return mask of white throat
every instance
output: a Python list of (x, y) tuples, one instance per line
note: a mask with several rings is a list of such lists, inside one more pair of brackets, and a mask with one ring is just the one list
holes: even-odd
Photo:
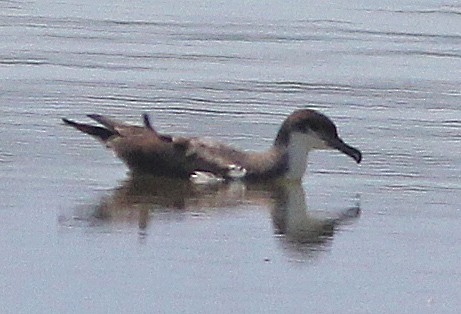
[(307, 157), (309, 152), (313, 147), (310, 136), (303, 133), (298, 132), (294, 132), (290, 135), (290, 139), (288, 147), (288, 170), (286, 174), (286, 178), (290, 180), (301, 180), (306, 170), (307, 166)]
[(331, 149), (317, 134), (313, 132), (307, 133), (296, 132), (292, 132), (290, 136), (290, 140), (287, 148), (288, 152), (288, 170), (285, 177), (289, 180), (301, 180), (306, 170), (307, 166), (307, 160), (309, 152), (315, 149)]

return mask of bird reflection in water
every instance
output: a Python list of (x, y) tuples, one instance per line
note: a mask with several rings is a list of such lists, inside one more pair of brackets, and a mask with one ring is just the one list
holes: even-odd
[(304, 191), (301, 185), (297, 184), (285, 184), (279, 188), (272, 191), (272, 220), (274, 228), (274, 233), (280, 237), (283, 248), (289, 251), (292, 255), (311, 256), (317, 252), (322, 251), (328, 248), (339, 225), (350, 223), (360, 216), (360, 205), (358, 201), (354, 206), (333, 212), (317, 211), (313, 211), (308, 208)]
[(81, 210), (72, 218), (81, 221), (86, 221), (91, 225), (116, 225), (122, 223), (137, 224), (140, 234), (145, 235), (151, 221), (163, 213), (163, 219), (172, 218), (179, 221), (185, 215), (198, 215), (202, 212), (213, 215), (221, 209), (230, 209), (245, 205), (255, 205), (264, 206), (270, 209), (274, 233), (284, 248), (295, 253), (310, 254), (316, 251), (322, 251), (329, 246), (339, 225), (352, 221), (360, 216), (359, 204), (328, 215), (320, 215), (326, 211), (312, 211), (307, 208), (305, 194), (301, 184), (276, 181), (255, 184), (236, 182), (213, 184), (195, 184), (188, 180), (146, 176), (128, 178), (111, 193), (102, 197), (96, 204)]

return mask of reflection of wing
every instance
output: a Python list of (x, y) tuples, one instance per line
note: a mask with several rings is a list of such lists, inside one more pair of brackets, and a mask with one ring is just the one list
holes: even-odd
[[(247, 210), (254, 210), (254, 205), (272, 208), (271, 214), (274, 230), (278, 242), (287, 254), (298, 261), (306, 261), (316, 257), (321, 252), (327, 250), (332, 244), (337, 230), (341, 228), (342, 224), (352, 222), (360, 216), (360, 208), (359, 204), (351, 208), (346, 208), (338, 212), (328, 212), (310, 211), (307, 206), (304, 191), (301, 185), (278, 181), (274, 181), (263, 183), (234, 182), (214, 185), (200, 185), (194, 184), (188, 180), (149, 176), (140, 176), (128, 179), (121, 185), (100, 199), (96, 204), (80, 207), (74, 212), (60, 215), (59, 220), (61, 224), (72, 226), (86, 224), (90, 227), (99, 226), (103, 223), (113, 224), (126, 223), (136, 223), (141, 231), (146, 229), (151, 224), (156, 224), (159, 220), (179, 222), (190, 224), (190, 220), (182, 217), (194, 217), (203, 213), (210, 215), (217, 215), (223, 212), (220, 208), (232, 213), (233, 208), (238, 208), (237, 213), (243, 208)], [(156, 228), (152, 228), (152, 233), (161, 232)]]

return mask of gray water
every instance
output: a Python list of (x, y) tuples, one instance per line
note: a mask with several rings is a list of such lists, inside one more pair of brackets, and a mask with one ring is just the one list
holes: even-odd
[[(423, 1), (271, 1), (163, 1), (62, 1), (0, 1), (0, 173), (2, 185), (0, 192), (0, 307), (2, 313), (206, 313), (458, 313), (461, 309), (461, 179), (461, 6), (457, 2)], [(294, 108), (314, 108), (333, 118), (343, 139), (364, 152), (362, 165), (338, 153), (322, 151), (311, 154), (302, 186), (234, 185), (203, 187), (182, 182), (130, 180), (124, 165), (93, 139), (61, 125), (61, 116), (89, 122), (84, 114), (100, 113), (138, 124), (142, 113), (150, 113), (155, 126), (164, 133), (206, 135), (246, 149), (265, 149), (270, 145), (281, 122)]]

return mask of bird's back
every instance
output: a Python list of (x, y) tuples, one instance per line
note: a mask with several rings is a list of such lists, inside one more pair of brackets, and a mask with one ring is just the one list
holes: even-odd
[(197, 137), (178, 137), (157, 133), (145, 117), (145, 126), (135, 126), (124, 123), (99, 115), (89, 115), (90, 118), (100, 123), (103, 127), (74, 122), (67, 119), (62, 119), (65, 123), (97, 138), (115, 153), (128, 167), (133, 175), (151, 175), (173, 177), (188, 178), (193, 174), (198, 172), (207, 173), (220, 178), (244, 178), (263, 177), (273, 166), (271, 160), (263, 162), (264, 157), (271, 159), (276, 156), (270, 153), (265, 155), (256, 153), (246, 152), (220, 142)]

